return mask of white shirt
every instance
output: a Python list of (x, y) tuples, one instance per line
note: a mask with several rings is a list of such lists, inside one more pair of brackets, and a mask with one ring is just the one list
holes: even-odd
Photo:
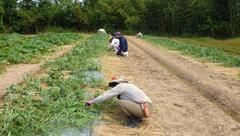
[(143, 36), (141, 32), (140, 31), (137, 35), (137, 37), (142, 37)]
[(115, 38), (113, 38), (111, 44), (110, 42), (110, 46), (114, 47), (118, 47), (120, 43), (119, 39)]
[(121, 83), (119, 84), (113, 88), (109, 90), (103, 94), (97, 97), (92, 100), (92, 103), (100, 103), (104, 101), (112, 98), (119, 95), (122, 100), (128, 100), (137, 103), (141, 104), (144, 103), (149, 102), (147, 103), (152, 103), (151, 99), (140, 89), (134, 85), (133, 84), (125, 83)]

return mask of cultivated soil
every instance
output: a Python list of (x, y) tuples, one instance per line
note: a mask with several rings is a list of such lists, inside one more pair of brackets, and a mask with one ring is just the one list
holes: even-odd
[(240, 134), (239, 112), (240, 102), (240, 82), (228, 75), (228, 70), (224, 68), (220, 68), (215, 65), (204, 64), (187, 57), (184, 57), (173, 51), (169, 51), (160, 47), (155, 46), (134, 37), (127, 37), (129, 41), (129, 57), (125, 58), (108, 55), (102, 58), (102, 71), (108, 81), (112, 75), (123, 77), (133, 83), (146, 92), (152, 100), (154, 105), (154, 110), (152, 116), (144, 121), (139, 128), (129, 128), (122, 125), (118, 120), (116, 113), (111, 113), (107, 111), (103, 116), (103, 120), (106, 119), (105, 123), (99, 125), (95, 128), (94, 135), (99, 136), (120, 136), (133, 135), (156, 136), (166, 135), (189, 136), (206, 136), (210, 135), (217, 136), (239, 136)]

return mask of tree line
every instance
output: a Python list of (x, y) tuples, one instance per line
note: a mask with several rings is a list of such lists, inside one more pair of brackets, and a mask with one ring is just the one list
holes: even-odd
[(146, 33), (150, 33), (172, 35), (195, 35), (217, 37), (231, 37), (240, 35), (240, 0), (0, 0), (0, 32), (5, 33), (17, 32), (20, 33), (37, 33), (51, 26), (88, 31), (93, 31), (99, 28), (104, 28), (108, 31), (112, 31), (121, 30), (127, 32), (134, 32), (141, 31)]

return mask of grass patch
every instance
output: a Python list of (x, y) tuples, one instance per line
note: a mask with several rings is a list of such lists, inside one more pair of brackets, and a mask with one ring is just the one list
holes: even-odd
[[(55, 61), (48, 62), (44, 67), (47, 71), (47, 75), (43, 77), (39, 77), (31, 75), (27, 76), (24, 83), (20, 85), (14, 85), (9, 88), (5, 97), (4, 98), (4, 105), (0, 111), (0, 135), (4, 136), (17, 135), (60, 135), (65, 128), (79, 128), (87, 125), (97, 117), (99, 112), (99, 105), (94, 105), (91, 107), (85, 107), (84, 104), (87, 99), (92, 96), (85, 90), (86, 85), (84, 71), (99, 71), (101, 67), (98, 62), (98, 58), (108, 49), (103, 44), (107, 39), (103, 37), (99, 37), (94, 35), (74, 48), (71, 52), (58, 59)], [(102, 82), (93, 79), (90, 85), (97, 86), (101, 86)], [(64, 78), (64, 72), (68, 71), (68, 78)]]
[(220, 40), (207, 37), (199, 37), (187, 38), (177, 37), (173, 37), (172, 39), (183, 42), (187, 43), (194, 44), (201, 46), (206, 47), (216, 48), (227, 53), (235, 55), (240, 55), (240, 38), (236, 38), (223, 40)]
[(5, 65), (1, 65), (0, 63), (0, 73), (1, 75), (4, 71), (5, 72), (6, 65), (5, 67)]
[(187, 43), (183, 42), (181, 42), (164, 37), (146, 36), (144, 36), (144, 39), (154, 44), (162, 46), (170, 49), (182, 51), (184, 54), (191, 55), (198, 58), (206, 58), (206, 59), (211, 61), (212, 62), (222, 63), (225, 66), (233, 66), (240, 67), (240, 56), (236, 55), (229, 54), (217, 48), (211, 47), (204, 47), (194, 44)]
[(75, 33), (53, 33), (49, 34), (44, 34), (31, 36), (16, 34), (6, 34), (0, 35), (0, 65), (3, 64), (13, 64), (26, 63), (31, 61), (32, 59), (37, 57), (50, 51), (52, 51), (48, 49), (52, 49), (55, 47), (62, 45), (69, 44), (82, 38), (83, 36), (80, 35)]

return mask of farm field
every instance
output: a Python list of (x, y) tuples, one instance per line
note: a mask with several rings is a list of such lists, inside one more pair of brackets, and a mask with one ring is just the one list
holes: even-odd
[(240, 136), (240, 0), (112, 0), (0, 0), (0, 136)]
[[(222, 74), (201, 62), (187, 59), (177, 52), (173, 52), (159, 46), (153, 46), (157, 43), (167, 43), (166, 46), (174, 46), (179, 45), (167, 39), (145, 41), (147, 39), (137, 39), (131, 36), (126, 36), (129, 42), (129, 57), (125, 58), (115, 56), (112, 50), (108, 50), (106, 43), (109, 37), (96, 35), (91, 35), (64, 55), (54, 60), (47, 61), (36, 74), (28, 74), (22, 83), (13, 85), (8, 88), (1, 101), (2, 105), (0, 111), (0, 135), (6, 136), (25, 135), (77, 135), (86, 134), (96, 136), (114, 136), (143, 135), (147, 136), (172, 135), (229, 135), (238, 136), (240, 133), (239, 129), (240, 113), (240, 103), (238, 95), (240, 89), (239, 81)], [(116, 100), (100, 104), (95, 104), (91, 107), (84, 107), (86, 101), (98, 95), (108, 89), (107, 83), (113, 76), (122, 77), (132, 83), (143, 89), (152, 100), (154, 105), (154, 110), (152, 116), (144, 121), (138, 128), (130, 128), (125, 126), (126, 122), (126, 118), (117, 110)]]
[(10, 64), (29, 63), (35, 63), (41, 58), (43, 54), (46, 54), (52, 52), (56, 49), (56, 47), (68, 44), (81, 40), (84, 36), (81, 35), (76, 33), (54, 33), (50, 34), (42, 34), (30, 36), (26, 35), (14, 34), (4, 34), (0, 35), (0, 73), (3, 72), (5, 67)]
[(228, 135), (237, 136), (240, 134), (239, 127), (239, 107), (239, 97), (235, 95), (239, 92), (239, 82), (220, 73), (208, 67), (203, 63), (196, 61), (189, 60), (179, 54), (157, 46), (154, 46), (148, 42), (128, 36), (129, 44), (129, 56), (127, 59), (106, 55), (102, 60), (103, 72), (109, 80), (112, 74), (121, 76), (143, 89), (152, 100), (154, 105), (154, 111), (152, 116), (146, 120), (136, 129), (130, 129), (122, 125), (122, 123), (115, 123), (121, 119), (115, 112), (104, 111), (108, 116), (103, 118), (109, 121), (109, 116), (114, 120), (104, 125), (97, 126), (96, 131), (98, 135), (115, 136), (120, 136), (143, 135), (147, 136), (174, 135)]
[[(226, 66), (229, 66), (240, 67), (240, 57), (238, 54), (240, 47), (239, 43), (239, 39), (232, 40), (220, 42), (220, 41), (209, 39), (204, 41), (203, 39), (185, 39), (175, 38), (173, 41), (171, 38), (163, 37), (148, 36), (144, 36), (144, 39), (156, 45), (160, 45), (167, 48), (180, 51), (184, 54), (190, 55), (197, 58), (201, 58), (209, 60), (209, 61), (221, 63)], [(224, 43), (230, 44), (231, 45), (227, 45)], [(221, 43), (220, 45), (218, 44)]]
[(172, 39), (188, 43), (193, 44), (199, 45), (205, 47), (209, 47), (216, 48), (225, 52), (230, 53), (228, 54), (240, 55), (240, 38), (235, 38), (223, 40), (210, 38), (208, 37), (201, 37), (191, 38), (175, 37), (170, 38)]
[(106, 46), (102, 45), (106, 39), (104, 37), (100, 37), (93, 35), (80, 44), (75, 46), (75, 47), (71, 52), (56, 60), (48, 62), (43, 67), (43, 73), (35, 75), (27, 75), (23, 83), (18, 85), (11, 86), (4, 97), (3, 105), (0, 114), (0, 129), (1, 127), (0, 135), (59, 135), (64, 133), (64, 129), (71, 129), (84, 127), (88, 127), (93, 120), (97, 118), (99, 111), (99, 106), (95, 106), (92, 108), (88, 108), (84, 106), (86, 100), (92, 95), (85, 90), (86, 87), (97, 87), (101, 86), (103, 79), (97, 77), (91, 76), (91, 72), (96, 72), (100, 70), (101, 66), (98, 61), (98, 58), (106, 51)]

